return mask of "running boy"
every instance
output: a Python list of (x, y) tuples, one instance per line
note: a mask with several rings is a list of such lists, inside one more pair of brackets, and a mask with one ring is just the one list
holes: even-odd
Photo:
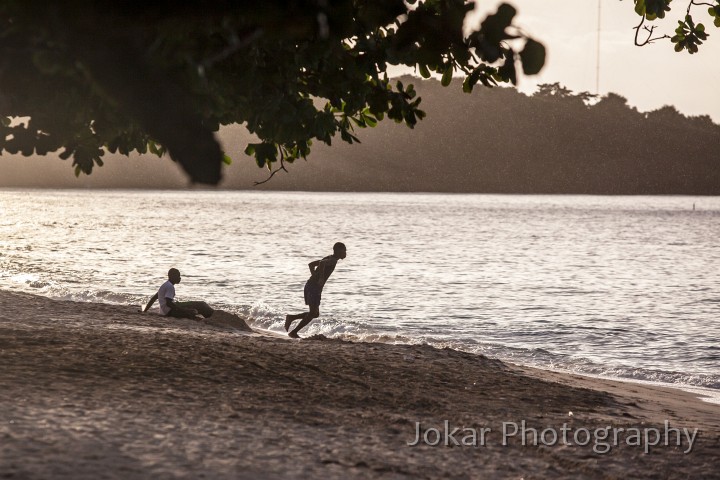
[[(306, 305), (308, 305), (310, 311), (294, 315), (286, 314), (285, 329), (289, 332), (289, 336), (293, 338), (300, 338), (298, 332), (314, 319), (319, 317), (319, 307), (321, 300), (321, 295), (323, 287), (329, 277), (334, 270), (338, 260), (346, 258), (346, 247), (342, 242), (337, 242), (333, 247), (333, 254), (322, 259), (311, 262), (309, 266), (311, 273), (311, 277), (306, 283), (304, 289), (304, 296)], [(295, 329), (289, 331), (290, 327), (294, 320), (302, 319)]]

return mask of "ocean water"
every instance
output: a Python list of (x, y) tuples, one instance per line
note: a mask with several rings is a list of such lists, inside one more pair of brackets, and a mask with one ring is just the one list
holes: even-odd
[(324, 291), (320, 317), (303, 332), (360, 341), (429, 344), (483, 354), (524, 365), (602, 376), (673, 384), (681, 388), (720, 392), (720, 197), (627, 197), (190, 191), (122, 191), (0, 190), (0, 288), (62, 299), (143, 305), (162, 283), (170, 266), (180, 268), (184, 279), (176, 288), (179, 300), (204, 299), (213, 305), (250, 316), (252, 325), (281, 332), (285, 314), (305, 311), (302, 293), (310, 261), (329, 255), (336, 240), (346, 242), (349, 256), (338, 264)]

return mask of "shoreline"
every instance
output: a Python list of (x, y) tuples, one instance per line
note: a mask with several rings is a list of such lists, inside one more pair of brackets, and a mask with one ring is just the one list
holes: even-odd
[[(520, 368), (526, 368), (566, 375), (587, 377), (587, 378), (643, 385), (651, 387), (659, 387), (679, 390), (693, 395), (704, 402), (720, 405), (720, 390), (698, 385), (644, 379), (640, 378), (616, 376), (576, 371), (569, 368), (560, 367), (556, 368), (550, 366), (515, 362), (513, 358), (506, 359), (495, 355), (489, 357)], [(449, 345), (445, 342), (433, 343), (411, 343), (412, 336), (406, 335), (406, 343), (395, 343), (391, 341), (386, 342), (381, 340), (366, 340), (362, 335), (337, 339), (344, 341), (366, 343), (381, 343), (389, 345), (401, 344), (414, 345), (422, 345), (427, 344), (437, 348), (448, 348), (470, 354), (488, 356), (483, 353), (465, 349), (457, 345)], [(5, 290), (0, 286), (0, 292), (14, 293), (24, 295), (36, 296), (59, 302), (76, 302), (82, 304), (91, 304), (95, 303), (123, 307), (134, 304), (112, 301), (96, 302), (83, 299), (77, 300), (48, 296), (30, 291), (14, 290)], [(274, 336), (285, 337), (283, 332), (250, 325), (253, 331), (266, 333)], [(159, 312), (157, 303), (149, 314)], [(137, 304), (141, 310), (145, 305), (143, 296), (143, 301)]]
[[(542, 365), (536, 365), (516, 362), (495, 356), (488, 357), (517, 367), (564, 375), (609, 381), (642, 385), (650, 387), (673, 389), (691, 394), (703, 402), (720, 405), (720, 390), (696, 385), (648, 380), (632, 377), (608, 376), (597, 374), (576, 371), (566, 368), (554, 368)], [(82, 304), (89, 304), (98, 303), (104, 305), (110, 305), (118, 307), (127, 307), (129, 303), (107, 302), (93, 302), (85, 300), (73, 300), (61, 298), (49, 297), (37, 293), (9, 290), (3, 290), (0, 286), (0, 292), (14, 293), (35, 296), (59, 302), (76, 302)], [(408, 343), (400, 343), (386, 342), (379, 340), (366, 340), (362, 338), (343, 338), (338, 340), (356, 343), (368, 343), (372, 344), (379, 343), (390, 345), (402, 344), (413, 345), (424, 345), (426, 344), (409, 343), (411, 337), (407, 336)], [(250, 327), (253, 331), (283, 338), (285, 338), (285, 333), (251, 325)], [(450, 348), (454, 350), (475, 355), (487, 355), (458, 347), (441, 343), (440, 345), (430, 343), (428, 345), (438, 348)], [(155, 305), (149, 314), (160, 312)], [(141, 301), (138, 305), (141, 310), (145, 306)], [(230, 315), (235, 315), (228, 312), (224, 312)]]
[(553, 369), (536, 367), (529, 365), (513, 364), (520, 368), (526, 368), (530, 370), (536, 370), (540, 372), (547, 372), (551, 374), (555, 373), (564, 376), (568, 376), (580, 379), (586, 379), (591, 383), (596, 380), (602, 382), (615, 382), (641, 386), (649, 388), (655, 388), (678, 391), (690, 395), (701, 402), (720, 406), (720, 390), (699, 386), (683, 384), (678, 384), (633, 378), (607, 376), (603, 376), (598, 374), (579, 373), (564, 369)]
[[(0, 291), (0, 475), (40, 478), (189, 478), (204, 475), (210, 478), (404, 478), (471, 477), (479, 473), (490, 478), (601, 478), (716, 477), (716, 461), (720, 453), (720, 407), (682, 390), (518, 366), (474, 354), (427, 346), (348, 342), (323, 338), (295, 341), (279, 336), (240, 331), (229, 317), (214, 325), (137, 313), (134, 307), (52, 300), (34, 295)], [(605, 430), (618, 437), (606, 453), (598, 453), (609, 440), (597, 438)], [(471, 445), (471, 432), (478, 434), (486, 428), (484, 442)], [(510, 436), (513, 424), (528, 431)], [(633, 428), (641, 432), (638, 446), (632, 436)], [(582, 447), (585, 433), (594, 440)], [(690, 437), (694, 428), (699, 431), (691, 446)], [(652, 446), (656, 429), (662, 439)], [(533, 428), (541, 439), (532, 444)], [(411, 447), (418, 431), (422, 441)], [(562, 442), (563, 426), (570, 441)], [(554, 431), (558, 441), (548, 446)], [(433, 445), (436, 430), (440, 444)]]
[[(658, 194), (636, 193), (617, 194), (611, 193), (585, 193), (581, 192), (567, 193), (540, 193), (486, 192), (419, 191), (381, 190), (366, 190), (358, 191), (336, 190), (305, 190), (257, 189), (251, 186), (247, 188), (201, 187), (192, 187), (192, 193), (210, 192), (227, 193), (235, 192), (244, 193), (291, 194), (344, 194), (353, 195), (357, 194), (424, 195), (455, 195), (507, 197), (511, 196), (530, 197), (548, 197), (552, 196), (565, 197), (628, 197), (632, 198), (647, 197), (662, 197), (713, 198), (720, 197), (720, 194), (684, 193), (662, 193)], [(81, 192), (103, 191), (108, 192), (154, 192), (187, 193), (189, 187), (183, 186), (163, 188), (139, 187), (86, 187), (76, 186), (38, 187), (16, 186), (0, 186), (0, 191), (22, 192), (35, 191), (57, 191), (64, 192), (68, 191)]]

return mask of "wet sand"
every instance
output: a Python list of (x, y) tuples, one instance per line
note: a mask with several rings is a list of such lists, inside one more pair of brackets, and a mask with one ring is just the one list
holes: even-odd
[[(481, 356), (432, 347), (343, 342), (325, 339), (288, 340), (279, 336), (242, 331), (242, 321), (227, 315), (206, 322), (170, 319), (138, 312), (136, 307), (54, 301), (38, 296), (0, 292), (0, 478), (37, 479), (170, 478), (246, 479), (261, 478), (575, 478), (720, 478), (720, 405), (706, 403), (677, 390), (561, 374), (514, 366)], [(673, 433), (668, 446), (631, 445), (624, 431), (606, 454), (597, 453), (595, 431), (608, 429), (664, 432), (667, 420), (669, 427), (699, 429), (691, 453), (684, 432), (679, 446)], [(547, 443), (564, 428), (569, 441), (534, 445), (531, 428), (546, 430)], [(408, 446), (416, 439), (416, 421), (431, 444), (439, 432), (441, 444)], [(520, 434), (503, 439), (503, 423), (508, 431), (526, 421), (526, 446)], [(471, 432), (490, 429), (472, 445)], [(457, 427), (460, 433), (445, 438), (445, 421), (450, 432)], [(585, 440), (584, 429), (591, 435), (588, 446), (574, 444)]]

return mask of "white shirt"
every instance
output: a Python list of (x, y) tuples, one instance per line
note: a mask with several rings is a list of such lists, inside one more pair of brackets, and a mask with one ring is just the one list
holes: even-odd
[(167, 305), (166, 298), (174, 299), (175, 295), (175, 289), (173, 284), (169, 280), (162, 284), (158, 291), (158, 299), (160, 306), (161, 313), (166, 316), (170, 311), (170, 307)]

